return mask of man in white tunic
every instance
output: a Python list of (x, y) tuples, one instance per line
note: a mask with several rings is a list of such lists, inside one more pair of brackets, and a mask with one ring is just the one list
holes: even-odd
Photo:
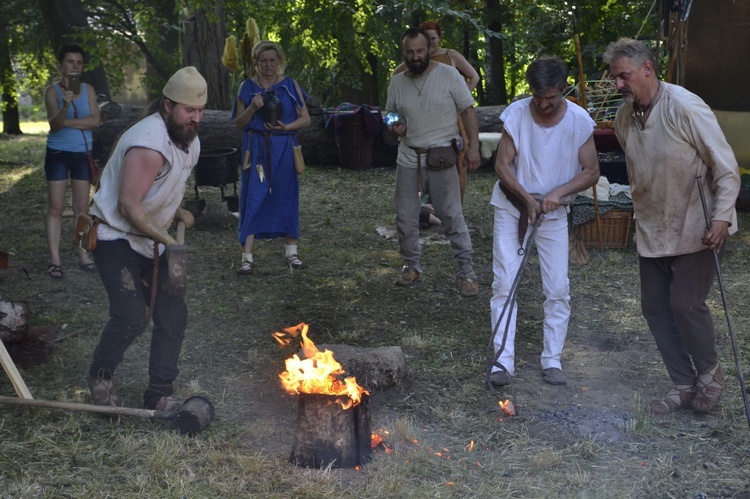
[(467, 169), (474, 172), (479, 166), (478, 128), (473, 98), (459, 72), (453, 67), (430, 60), (429, 50), (430, 40), (426, 33), (418, 28), (409, 28), (402, 39), (402, 49), (408, 71), (392, 76), (388, 91), (386, 111), (399, 113), (403, 120), (390, 127), (399, 138), (395, 197), (396, 219), (400, 253), (404, 264), (400, 278), (394, 284), (407, 287), (420, 279), (422, 272), (419, 241), (419, 217), (422, 194), (429, 193), (437, 217), (441, 220), (444, 234), (450, 242), (454, 257), (460, 268), (457, 276), (460, 280), (460, 295), (466, 298), (478, 295), (478, 284), (472, 261), (472, 243), (463, 214), (458, 174), (455, 167), (456, 157), (432, 166), (428, 165), (428, 151), (434, 148), (444, 148), (448, 150), (459, 136), (457, 113), (461, 112), (470, 143), (465, 144)]
[[(665, 415), (679, 409), (690, 408), (698, 412), (708, 412), (718, 405), (723, 388), (723, 371), (718, 359), (714, 323), (706, 301), (715, 277), (714, 250), (722, 252), (726, 236), (737, 231), (735, 205), (740, 186), (738, 165), (711, 109), (697, 96), (681, 87), (657, 80), (657, 59), (644, 43), (630, 39), (622, 39), (609, 45), (603, 57), (625, 101), (616, 114), (615, 131), (625, 153), (636, 219), (636, 240), (639, 257), (642, 311), (656, 342), (674, 387), (662, 398), (651, 402), (650, 409), (653, 414)], [(700, 195), (699, 182), (704, 192), (710, 223), (708, 229)]]
[(595, 124), (586, 111), (562, 97), (567, 85), (567, 66), (562, 60), (552, 57), (543, 57), (532, 62), (525, 75), (533, 96), (511, 103), (500, 116), (504, 126), (496, 157), (495, 170), (499, 180), (495, 185), (491, 200), (494, 212), (493, 259), (493, 296), (490, 302), (496, 360), (491, 368), (490, 380), (494, 386), (506, 386), (515, 372), (514, 345), (516, 330), (517, 306), (515, 302), (505, 306), (523, 258), (523, 250), (532, 231), (524, 229), (529, 222), (534, 225), (541, 216), (535, 238), (538, 252), (545, 298), (543, 331), (544, 345), (541, 357), (542, 374), (546, 382), (555, 385), (567, 384), (567, 380), (562, 370), (561, 358), (570, 315), (568, 269), (568, 206), (575, 194), (595, 184), (599, 178), (599, 166), (593, 138)]
[[(122, 361), (126, 350), (148, 325), (147, 316), (152, 315), (154, 324), (149, 361), (149, 383), (144, 394), (144, 407), (172, 413), (181, 405), (171, 397), (178, 372), (177, 365), (187, 321), (187, 309), (183, 296), (169, 293), (165, 247), (178, 244), (167, 230), (174, 220), (181, 220), (188, 229), (194, 224), (193, 215), (180, 207), (188, 178), (199, 157), (200, 145), (197, 134), (207, 99), (207, 83), (193, 66), (179, 69), (163, 88), (163, 97), (152, 104), (151, 113), (127, 130), (118, 141), (103, 171), (100, 186), (94, 196), (90, 213), (99, 219), (97, 245), (93, 255), (108, 296), (110, 318), (94, 352), (87, 379), (94, 403), (98, 405), (122, 406), (122, 399), (116, 394), (112, 375)], [(157, 282), (153, 282), (154, 268), (158, 259)], [(155, 286), (155, 302), (152, 302), (152, 291)]]

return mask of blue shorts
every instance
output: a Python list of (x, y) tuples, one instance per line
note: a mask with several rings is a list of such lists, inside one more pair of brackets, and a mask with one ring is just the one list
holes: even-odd
[(69, 176), (75, 180), (89, 180), (88, 161), (87, 154), (82, 152), (73, 152), (63, 151), (47, 148), (44, 167), (46, 179), (49, 181), (54, 181), (67, 180)]

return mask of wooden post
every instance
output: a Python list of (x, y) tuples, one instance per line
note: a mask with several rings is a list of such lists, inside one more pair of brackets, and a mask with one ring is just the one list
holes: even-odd
[(316, 394), (299, 394), (297, 421), (293, 447), (289, 460), (299, 466), (318, 468), (330, 466), (337, 468), (351, 468), (369, 461), (372, 456), (370, 419), (367, 395), (363, 395), (360, 404), (345, 410), (337, 400), (347, 404), (351, 402), (348, 397)]

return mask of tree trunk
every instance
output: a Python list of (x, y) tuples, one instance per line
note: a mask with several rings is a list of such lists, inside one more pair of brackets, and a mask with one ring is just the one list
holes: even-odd
[[(40, 6), (45, 22), (51, 43), (55, 53), (64, 42), (75, 42), (83, 44), (81, 39), (73, 32), (75, 28), (89, 29), (89, 26), (80, 0), (39, 0)], [(94, 67), (88, 67), (82, 77), (83, 81), (92, 85), (98, 95), (103, 95), (104, 100), (112, 100), (103, 66), (100, 64)], [(92, 51), (97, 50), (93, 47)]]
[(3, 24), (0, 28), (0, 84), (2, 88), (3, 133), (7, 135), (18, 135), (22, 134), (20, 127), (20, 121), (18, 105), (17, 90), (17, 86), (11, 63), (9, 26)]
[(352, 468), (370, 461), (372, 455), (371, 440), (371, 424), (368, 406), (368, 396), (364, 394), (360, 404), (345, 410), (333, 400), (342, 399), (349, 401), (348, 397), (338, 397), (330, 395), (308, 394), (299, 394), (296, 428), (293, 447), (290, 457), (291, 462), (300, 466), (320, 469), (329, 466), (336, 468)]
[(182, 40), (183, 56), (183, 66), (195, 66), (208, 82), (208, 96), (207, 109), (226, 110), (231, 108), (233, 98), (230, 94), (229, 77), (227, 69), (221, 61), (226, 35), (224, 20), (224, 7), (222, 2), (216, 2), (213, 14), (200, 9), (190, 18), (184, 21), (184, 28)]
[(147, 94), (149, 100), (158, 99), (167, 80), (179, 67), (180, 61), (180, 31), (175, 27), (179, 25), (179, 20), (175, 0), (163, 0), (154, 5), (156, 16), (164, 20), (164, 24), (176, 28), (168, 29), (159, 29), (158, 33), (145, 34), (147, 45), (151, 48), (151, 52), (156, 60), (147, 59), (146, 70)]
[[(485, 98), (483, 104), (492, 105), (502, 105), (508, 103), (508, 98), (504, 73), (504, 61), (503, 40), (495, 37), (488, 37), (487, 46), (487, 54), (485, 60), (486, 81), (485, 88)], [(505, 9), (501, 7), (499, 0), (487, 0), (485, 11), (488, 29), (499, 34), (502, 29), (502, 17), (505, 13)]]

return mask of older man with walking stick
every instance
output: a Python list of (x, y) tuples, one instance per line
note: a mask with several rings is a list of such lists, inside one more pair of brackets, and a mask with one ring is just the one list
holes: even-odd
[[(624, 38), (607, 46), (603, 57), (625, 101), (618, 110), (615, 122), (616, 134), (625, 152), (636, 219), (636, 240), (639, 259), (642, 310), (674, 386), (663, 398), (652, 401), (649, 407), (653, 414), (666, 415), (680, 409), (690, 408), (699, 413), (709, 412), (717, 406), (723, 391), (723, 370), (718, 358), (713, 318), (706, 303), (715, 275), (714, 251), (723, 252), (726, 237), (737, 231), (737, 220), (734, 206), (739, 192), (740, 180), (737, 162), (711, 109), (697, 96), (683, 88), (658, 80), (656, 58), (643, 42)], [(708, 228), (701, 200), (702, 190), (705, 194)]]

